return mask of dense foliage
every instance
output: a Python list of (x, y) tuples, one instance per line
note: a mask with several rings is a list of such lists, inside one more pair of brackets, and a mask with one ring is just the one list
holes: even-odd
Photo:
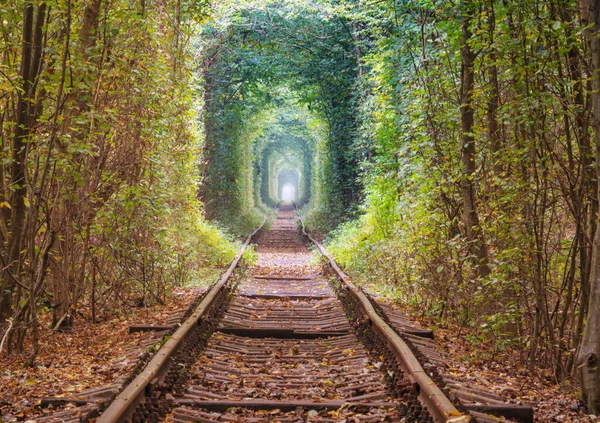
[(600, 8), (594, 0), (465, 0), (458, 2), (419, 0), (350, 1), (304, 0), (252, 0), (214, 2), (183, 0), (85, 0), (44, 0), (39, 2), (1, 1), (0, 176), (1, 302), (2, 348), (22, 347), (26, 330), (31, 329), (35, 356), (38, 311), (47, 306), (54, 312), (54, 326), (70, 325), (83, 304), (93, 320), (116, 306), (160, 300), (172, 285), (185, 283), (232, 256), (232, 246), (204, 217), (237, 234), (246, 234), (281, 196), (280, 178), (294, 182), (312, 230), (329, 235), (329, 245), (340, 262), (359, 280), (391, 288), (401, 302), (415, 306), (442, 322), (451, 321), (468, 330), (473, 343), (493, 343), (498, 354), (507, 347), (520, 352), (520, 363), (551, 370), (556, 382), (580, 372), (590, 409), (600, 410), (600, 243), (598, 193), (600, 133)]
[[(307, 213), (312, 228), (324, 232), (342, 223), (330, 236), (330, 246), (342, 264), (358, 278), (394, 289), (400, 301), (416, 306), (443, 322), (450, 319), (462, 327), (468, 326), (473, 343), (493, 341), (498, 353), (510, 346), (521, 353), (521, 363), (550, 369), (558, 382), (585, 365), (594, 375), (598, 354), (596, 314), (588, 306), (599, 294), (598, 246), (594, 246), (598, 214), (597, 176), (594, 143), (600, 132), (593, 113), (600, 113), (600, 94), (595, 90), (600, 54), (597, 32), (595, 2), (483, 0), (444, 2), (394, 0), (362, 3), (252, 1), (224, 6), (216, 12), (221, 19), (205, 27), (204, 75), (208, 154), (203, 197), (212, 216), (231, 221), (274, 196), (275, 163), (286, 162), (284, 145), (288, 137), (272, 110), (290, 109), (289, 101), (320, 120), (324, 129), (317, 142), (306, 137), (290, 143), (307, 146), (312, 154), (311, 199)], [(264, 139), (272, 139), (282, 146), (264, 148)], [(296, 167), (309, 161), (296, 157)]]
[(195, 98), (189, 38), (195, 21), (202, 20), (208, 7), (196, 1), (170, 0), (146, 2), (49, 0), (40, 2), (8, 1), (0, 2), (0, 75), (0, 135), (2, 143), (0, 169), (0, 230), (2, 268), (0, 318), (1, 349), (22, 349), (27, 328), (33, 335), (33, 357), (37, 348), (37, 317), (40, 310), (54, 313), (53, 327), (69, 327), (77, 316), (96, 320), (127, 307), (161, 301), (172, 286), (196, 279), (209, 266), (223, 265), (234, 253), (234, 246), (203, 220), (196, 192), (200, 174), (196, 161), (202, 145), (195, 119)]
[[(250, 171), (253, 166), (268, 179), (278, 175), (269, 175), (260, 155), (267, 139), (273, 142), (285, 142), (284, 137), (294, 137), (295, 141), (286, 141), (300, 150), (311, 149), (311, 159), (303, 161), (311, 170), (303, 180), (311, 179), (314, 213), (325, 227), (333, 221), (339, 221), (351, 215), (359, 194), (357, 159), (351, 146), (357, 126), (353, 87), (358, 74), (356, 49), (350, 23), (342, 16), (334, 15), (328, 5), (317, 2), (253, 2), (231, 5), (223, 4), (216, 12), (217, 19), (204, 26), (201, 36), (202, 74), (204, 81), (205, 128), (206, 138), (204, 181), (202, 196), (209, 216), (216, 218), (231, 228), (247, 228), (256, 203), (253, 195), (264, 182), (255, 181)], [(311, 133), (305, 128), (321, 128)]]
[(577, 372), (576, 358), (587, 318), (599, 311), (587, 309), (594, 284), (592, 240), (596, 231), (598, 210), (597, 175), (594, 167), (593, 86), (597, 73), (593, 59), (593, 45), (585, 39), (586, 5), (567, 1), (466, 1), (458, 3), (413, 0), (405, 2), (379, 2), (367, 7), (346, 7), (345, 12), (363, 25), (361, 39), (377, 41), (363, 60), (367, 70), (361, 92), (361, 144), (372, 156), (362, 163), (365, 197), (360, 218), (339, 228), (330, 244), (337, 257), (356, 277), (394, 287), (399, 299), (439, 318), (474, 328), (473, 342), (494, 342), (499, 351), (510, 345), (521, 351), (522, 362), (534, 367), (551, 368), (557, 381)]

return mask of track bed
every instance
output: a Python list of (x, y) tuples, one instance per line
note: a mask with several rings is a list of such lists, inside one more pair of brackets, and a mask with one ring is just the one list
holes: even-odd
[[(445, 371), (444, 357), (437, 350), (432, 332), (412, 325), (400, 312), (379, 304), (352, 283), (317, 241), (310, 238), (329, 262), (326, 266), (311, 265), (312, 255), (298, 229), (296, 215), (291, 207), (281, 207), (271, 230), (250, 235), (237, 257), (219, 281), (196, 302), (179, 323), (176, 316), (164, 325), (137, 325), (131, 330), (154, 331), (153, 339), (167, 328), (172, 328), (164, 344), (130, 382), (117, 396), (81, 395), (74, 398), (49, 398), (50, 402), (67, 402), (80, 406), (43, 419), (44, 423), (63, 421), (86, 422), (97, 417), (97, 423), (132, 422), (356, 422), (501, 422), (508, 417), (524, 423), (533, 423), (532, 407), (505, 403), (491, 391), (452, 379)], [(249, 240), (255, 240), (259, 258), (257, 264), (241, 275), (233, 273)]]
[(307, 420), (316, 422), (353, 421), (400, 421), (408, 412), (407, 406), (388, 395), (385, 377), (380, 370), (382, 362), (372, 359), (354, 332), (342, 305), (329, 285), (326, 277), (318, 272), (318, 268), (310, 265), (311, 253), (300, 238), (293, 210), (281, 210), (271, 229), (258, 238), (259, 264), (242, 280), (228, 308), (206, 347), (192, 367), (186, 388), (173, 401), (175, 407), (166, 420), (172, 422), (246, 421), (251, 422), (302, 422)]

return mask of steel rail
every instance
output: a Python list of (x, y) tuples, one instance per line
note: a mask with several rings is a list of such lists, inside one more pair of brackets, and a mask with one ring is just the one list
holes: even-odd
[(168, 369), (170, 357), (182, 346), (184, 341), (204, 316), (221, 290), (226, 284), (233, 273), (251, 240), (263, 227), (269, 218), (270, 214), (263, 221), (247, 238), (233, 261), (225, 272), (204, 298), (192, 314), (172, 335), (140, 373), (113, 401), (110, 405), (97, 419), (96, 423), (114, 423), (124, 421), (133, 414), (137, 406), (144, 398), (147, 387), (157, 378)]
[(296, 207), (297, 214), (302, 226), (302, 233), (317, 247), (341, 280), (359, 303), (374, 329), (378, 331), (401, 364), (421, 402), (428, 410), (436, 423), (466, 423), (472, 419), (471, 415), (460, 413), (437, 385), (425, 372), (423, 368), (409, 347), (395, 331), (379, 316), (366, 296), (350, 279), (341, 269), (333, 258), (327, 251), (323, 245), (309, 234), (301, 215)]

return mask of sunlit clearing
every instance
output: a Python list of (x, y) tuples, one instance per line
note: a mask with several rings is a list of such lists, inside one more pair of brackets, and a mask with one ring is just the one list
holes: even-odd
[(295, 200), (296, 200), (296, 191), (295, 187), (291, 184), (285, 184), (282, 188), (282, 194), (281, 201), (289, 203)]

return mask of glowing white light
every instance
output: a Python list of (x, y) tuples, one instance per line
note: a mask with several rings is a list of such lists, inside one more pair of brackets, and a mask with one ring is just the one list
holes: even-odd
[(294, 201), (296, 198), (296, 191), (295, 187), (291, 184), (285, 184), (282, 188), (282, 196), (281, 200), (284, 202), (289, 202), (287, 203)]

